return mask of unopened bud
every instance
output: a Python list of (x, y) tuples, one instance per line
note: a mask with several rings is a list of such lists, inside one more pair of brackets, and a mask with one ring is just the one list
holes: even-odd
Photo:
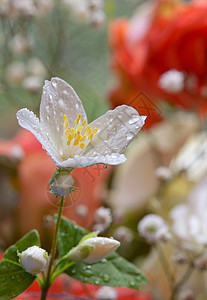
[(48, 262), (48, 256), (47, 252), (43, 249), (37, 246), (33, 246), (28, 248), (20, 254), (20, 262), (25, 270), (30, 273), (32, 274), (36, 274), (42, 271), (44, 271), (47, 266)]
[(100, 261), (114, 252), (120, 246), (120, 242), (117, 241), (112, 238), (98, 237), (91, 237), (93, 238), (88, 238), (79, 243), (79, 244), (68, 253), (67, 257), (71, 259), (71, 260), (80, 261), (84, 263), (91, 264), (96, 263)]
[(61, 175), (57, 176), (51, 184), (50, 187), (50, 192), (54, 194), (55, 195), (60, 197), (69, 195), (74, 189), (75, 182), (72, 176), (68, 174), (59, 174)]

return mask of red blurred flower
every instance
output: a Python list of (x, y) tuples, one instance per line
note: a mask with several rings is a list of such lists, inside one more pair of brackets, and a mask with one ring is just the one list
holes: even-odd
[[(116, 90), (112, 94), (111, 101), (114, 106), (126, 103), (130, 105), (133, 98), (138, 95), (141, 91), (149, 97), (152, 103), (157, 103), (161, 100), (165, 100), (174, 105), (180, 106), (185, 109), (200, 109), (200, 107), (206, 106), (207, 88), (207, 21), (206, 17), (207, 11), (207, 1), (202, 1), (182, 2), (174, 0), (157, 0), (153, 10), (148, 9), (146, 13), (134, 17), (131, 21), (125, 20), (118, 20), (112, 23), (110, 30), (110, 42), (112, 50), (112, 67), (118, 76), (119, 84)], [(184, 72), (185, 78), (185, 87), (180, 93), (170, 93), (159, 87), (159, 79), (162, 74), (173, 69)], [(160, 118), (160, 114), (155, 115), (148, 119), (148, 124), (158, 121)], [(137, 108), (139, 109), (139, 96), (137, 102)]]
[[(19, 191), (20, 199), (15, 218), (11, 223), (15, 225), (14, 232), (9, 232), (13, 236), (10, 242), (14, 242), (35, 227), (41, 234), (43, 248), (49, 244), (49, 240), (51, 233), (52, 219), (44, 217), (58, 212), (58, 199), (49, 192), (49, 186), (48, 182), (52, 175), (56, 167), (35, 137), (29, 132), (22, 129), (13, 140), (5, 141), (0, 141), (0, 156), (3, 155), (17, 162), (17, 178), (11, 181)], [(72, 174), (76, 183), (76, 189), (71, 195), (66, 198), (63, 215), (76, 222), (80, 225), (89, 229), (93, 222), (93, 216), (96, 210), (101, 205), (101, 194), (100, 190), (103, 182), (111, 168), (104, 169), (102, 165), (85, 168), (73, 170)], [(19, 148), (25, 154), (16, 161), (17, 155), (16, 154), (20, 153)], [(4, 202), (6, 197), (0, 197), (0, 201)], [(7, 237), (10, 234), (7, 232), (3, 238)]]

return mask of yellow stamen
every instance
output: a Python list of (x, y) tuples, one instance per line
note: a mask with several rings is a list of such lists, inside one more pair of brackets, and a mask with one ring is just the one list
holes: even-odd
[(74, 143), (72, 144), (75, 146), (77, 146), (79, 144), (79, 140), (75, 139)]
[(81, 132), (83, 128), (83, 126), (78, 126), (76, 129), (76, 131), (80, 131)]
[(94, 135), (92, 132), (88, 137), (88, 140), (92, 140)]
[(82, 124), (82, 126), (85, 126), (87, 122), (85, 119)]
[(94, 134), (98, 132), (98, 128), (95, 128), (93, 131)]
[(82, 115), (81, 116), (80, 112), (75, 120), (75, 123), (77, 126), (79, 122)]
[(71, 144), (71, 140), (68, 140), (67, 143), (67, 145), (70, 145)]
[(65, 123), (65, 127), (68, 127), (68, 119), (66, 114), (65, 113), (63, 119)]
[(68, 140), (70, 140), (71, 141), (74, 137), (72, 133), (71, 132), (68, 136)]
[(73, 134), (74, 135), (76, 131), (73, 127), (71, 130), (72, 135)]
[(90, 128), (89, 124), (85, 129), (85, 131), (88, 131)]
[(93, 131), (91, 128), (90, 128), (88, 132), (88, 135), (91, 135)]
[(69, 127), (65, 130), (65, 134), (70, 134), (70, 127)]
[(85, 134), (81, 137), (81, 141), (83, 141), (87, 138), (87, 134)]
[(85, 147), (85, 143), (81, 143), (80, 146), (81, 150), (82, 149)]

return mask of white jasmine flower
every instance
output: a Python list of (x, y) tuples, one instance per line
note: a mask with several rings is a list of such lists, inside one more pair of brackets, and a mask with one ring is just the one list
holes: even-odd
[(60, 78), (52, 78), (51, 81), (46, 81), (43, 90), (40, 108), (40, 119), (38, 119), (34, 113), (25, 108), (22, 109), (17, 112), (17, 118), (20, 125), (30, 131), (34, 134), (51, 157), (55, 162), (57, 166), (62, 167), (80, 168), (99, 163), (115, 165), (125, 162), (126, 158), (122, 153), (144, 124), (146, 116), (140, 116), (136, 110), (129, 106), (123, 105), (111, 110), (91, 123), (87, 125), (87, 116), (80, 100), (72, 87)]
[(108, 286), (104, 286), (100, 288), (96, 293), (96, 298), (99, 300), (116, 300), (118, 298), (118, 294), (116, 290), (113, 288)]
[(169, 228), (165, 221), (159, 216), (158, 215), (150, 214), (148, 215), (147, 215), (139, 222), (138, 227), (138, 231), (141, 237), (143, 237), (147, 241), (150, 243), (155, 243), (160, 241), (164, 241), (168, 240), (171, 236), (169, 232)]
[(71, 250), (67, 256), (72, 260), (79, 261), (80, 261), (87, 264), (91, 264), (96, 263), (100, 261), (113, 253), (120, 246), (120, 242), (112, 238), (98, 237), (92, 237), (82, 241), (75, 247)]
[(159, 87), (167, 92), (172, 94), (176, 94), (182, 91), (184, 88), (185, 74), (182, 72), (172, 69), (162, 74), (159, 79), (158, 83)]
[(47, 266), (48, 262), (48, 256), (47, 252), (43, 249), (37, 246), (33, 246), (28, 248), (20, 254), (20, 262), (25, 270), (30, 273), (32, 274), (36, 274), (42, 271), (44, 271)]
[(94, 216), (95, 225), (93, 226), (93, 230), (101, 232), (105, 231), (110, 225), (112, 221), (112, 219), (111, 210), (109, 208), (101, 207), (97, 209)]

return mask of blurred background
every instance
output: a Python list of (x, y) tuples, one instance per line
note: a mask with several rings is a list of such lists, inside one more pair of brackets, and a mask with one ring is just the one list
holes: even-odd
[[(56, 167), (31, 133), (18, 127), (16, 116), (17, 110), (26, 107), (38, 114), (44, 80), (49, 80), (53, 77), (60, 77), (73, 86), (82, 101), (90, 121), (121, 104), (127, 104), (137, 109), (140, 114), (147, 116), (146, 124), (126, 151), (127, 162), (122, 165), (105, 169), (100, 165), (76, 170), (72, 172), (76, 183), (75, 190), (66, 200), (63, 214), (89, 230), (99, 230), (102, 235), (112, 236), (121, 241), (120, 254), (139, 266), (145, 273), (149, 280), (149, 285), (143, 289), (151, 297), (138, 299), (181, 299), (207, 299), (206, 281), (207, 259), (206, 247), (207, 243), (207, 142), (206, 137), (207, 87), (207, 4), (205, 0), (184, 1), (178, 0), (104, 0), (0, 0), (0, 194), (0, 251), (4, 250), (31, 229), (36, 228), (40, 231), (43, 248), (50, 249), (51, 237), (53, 226), (53, 214), (57, 212), (57, 199), (50, 194), (48, 182)], [(138, 223), (146, 216), (150, 216), (144, 225), (137, 228)], [(167, 228), (168, 235), (163, 235), (163, 228)], [(158, 231), (162, 227), (162, 234)]]

